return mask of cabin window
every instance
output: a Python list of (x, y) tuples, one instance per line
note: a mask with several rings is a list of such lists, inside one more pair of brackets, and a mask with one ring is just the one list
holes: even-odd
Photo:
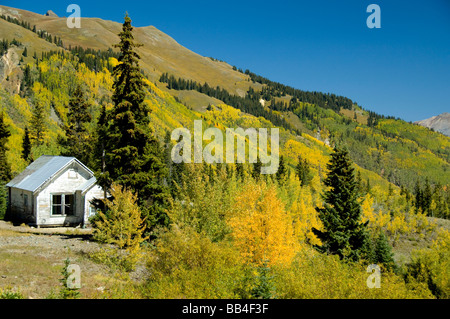
[(75, 203), (74, 199), (74, 195), (65, 195), (64, 198), (64, 214), (67, 215), (74, 215), (74, 203)]
[(54, 194), (56, 195), (52, 195), (52, 215), (56, 216), (73, 215), (74, 215), (75, 211), (74, 209), (75, 207), (75, 196), (72, 194)]
[(24, 207), (27, 207), (28, 205), (28, 196), (29, 195), (25, 194), (23, 196), (24, 203)]
[(93, 206), (91, 205), (89, 209), (89, 216), (93, 216), (97, 214), (97, 209)]

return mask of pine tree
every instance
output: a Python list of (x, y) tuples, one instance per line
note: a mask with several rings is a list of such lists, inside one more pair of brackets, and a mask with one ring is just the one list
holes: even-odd
[(28, 164), (33, 161), (31, 152), (32, 150), (32, 146), (29, 133), (28, 127), (26, 125), (24, 132), (24, 136), (22, 142), (22, 152), (21, 156), (26, 162)]
[(423, 212), (427, 214), (428, 215), (430, 214), (430, 210), (432, 199), (432, 192), (430, 184), (428, 178), (426, 178), (422, 198)]
[(257, 156), (257, 160), (256, 163), (253, 163), (252, 173), (252, 177), (257, 181), (259, 181), (261, 176), (261, 173), (262, 163), (259, 156)]
[(252, 296), (257, 299), (273, 299), (274, 297), (275, 288), (272, 282), (274, 277), (271, 273), (271, 270), (266, 261), (262, 265), (257, 267), (257, 275), (255, 279), (255, 285), (251, 292)]
[(0, 114), (0, 219), (4, 218), (6, 213), (7, 205), (7, 194), (5, 186), (9, 181), (12, 177), (11, 168), (8, 162), (6, 153), (8, 149), (7, 145), (8, 139), (11, 135), (8, 127), (4, 120), (4, 114), (3, 110)]
[(419, 180), (416, 181), (415, 190), (415, 203), (416, 211), (419, 211), (421, 208), (423, 211), (423, 194), (421, 189)]
[(356, 176), (357, 190), (360, 195), (363, 195), (364, 192), (362, 180), (361, 171), (358, 171)]
[(368, 178), (367, 177), (366, 184), (366, 193), (370, 193), (371, 191), (370, 179)]
[(8, 140), (11, 135), (9, 128), (4, 119), (4, 114), (3, 110), (0, 114), (0, 181), (9, 181), (12, 176), (11, 169), (7, 159), (7, 155), (6, 154), (8, 150), (7, 144)]
[(35, 104), (33, 111), (30, 125), (31, 125), (30, 129), (32, 134), (33, 143), (38, 146), (42, 144), (44, 140), (44, 136), (46, 127), (45, 117), (44, 112), (45, 112), (44, 107), (40, 102), (36, 101)]
[(65, 133), (65, 138), (59, 139), (58, 143), (66, 149), (62, 153), (63, 156), (72, 156), (76, 158), (86, 165), (90, 166), (93, 150), (93, 144), (92, 139), (88, 131), (87, 126), (92, 120), (92, 117), (89, 111), (89, 104), (85, 99), (80, 85), (78, 85), (72, 97), (69, 102), (69, 109), (68, 113), (67, 124), (62, 127)]
[(395, 267), (395, 263), (393, 257), (392, 248), (388, 241), (388, 240), (386, 236), (383, 231), (380, 231), (375, 243), (375, 258), (374, 262), (378, 264), (382, 265), (388, 269), (392, 269)]
[(284, 156), (280, 156), (278, 171), (277, 170), (276, 176), (277, 180), (280, 185), (284, 184), (286, 177), (287, 171), (287, 167), (284, 158)]
[(121, 41), (117, 46), (120, 50), (119, 64), (114, 69), (113, 74), (115, 78), (113, 87), (114, 91), (112, 98), (114, 107), (110, 112), (106, 112), (102, 130), (104, 135), (102, 139), (104, 155), (102, 155), (104, 165), (98, 168), (96, 175), (99, 183), (104, 189), (109, 190), (113, 181), (125, 187), (137, 195), (140, 207), (146, 219), (149, 231), (156, 225), (167, 225), (169, 221), (164, 209), (169, 195), (168, 189), (164, 182), (168, 172), (164, 160), (164, 151), (150, 128), (149, 106), (144, 102), (146, 94), (146, 85), (139, 66), (139, 56), (134, 50), (142, 45), (135, 43), (132, 32), (131, 19), (126, 15), (122, 31), (119, 35)]
[(329, 187), (329, 190), (324, 193), (323, 198), (325, 202), (323, 208), (315, 207), (318, 213), (324, 227), (323, 232), (313, 227), (313, 231), (323, 244), (315, 248), (320, 251), (331, 254), (336, 254), (342, 259), (347, 259), (356, 261), (366, 257), (370, 246), (366, 223), (361, 223), (361, 207), (358, 201), (357, 185), (354, 173), (354, 169), (347, 150), (335, 147), (334, 151), (331, 155), (331, 159), (327, 166), (329, 173), (324, 182), (325, 186)]
[(105, 169), (105, 163), (104, 159), (105, 155), (105, 144), (107, 136), (107, 113), (105, 104), (102, 104), (99, 117), (98, 117), (96, 125), (96, 129), (94, 133), (95, 147), (94, 151), (95, 155), (94, 158), (94, 167), (96, 167), (98, 171), (102, 173), (102, 174), (106, 174)]
[(311, 182), (312, 178), (310, 167), (310, 166), (307, 160), (302, 158), (301, 156), (298, 156), (298, 162), (296, 168), (296, 174), (299, 179), (300, 183), (302, 187), (307, 185)]

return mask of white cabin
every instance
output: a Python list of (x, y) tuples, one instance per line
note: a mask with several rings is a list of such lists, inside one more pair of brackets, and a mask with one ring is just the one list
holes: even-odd
[(88, 219), (97, 212), (91, 202), (95, 199), (104, 199), (104, 194), (102, 188), (96, 184), (96, 179), (92, 171), (74, 157), (50, 156), (44, 155), (31, 164), (20, 174), (7, 184), (8, 196), (8, 219), (15, 222), (26, 223), (30, 225), (39, 227), (64, 226), (84, 226), (88, 224)]

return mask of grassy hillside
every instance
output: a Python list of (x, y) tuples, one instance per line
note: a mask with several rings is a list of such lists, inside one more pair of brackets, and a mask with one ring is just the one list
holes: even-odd
[[(135, 28), (135, 37), (138, 42), (146, 45), (138, 51), (142, 58), (141, 66), (149, 76), (150, 81), (155, 81), (163, 72), (169, 72), (184, 78), (190, 78), (202, 83), (207, 82), (214, 86), (219, 85), (234, 93), (246, 92), (249, 86), (248, 77), (234, 70), (226, 63), (203, 57), (181, 46), (173, 39), (152, 26), (147, 27)], [(71, 46), (80, 46), (87, 48), (106, 50), (119, 41), (117, 36), (122, 24), (95, 18), (81, 18), (82, 29), (67, 29), (65, 18), (49, 17), (23, 10), (0, 6), (0, 14), (9, 15), (20, 20), (25, 20), (39, 29), (45, 30), (53, 36), (60, 37), (67, 49)], [(9, 39), (13, 37), (20, 38), (23, 31), (19, 29), (16, 33), (6, 32), (2, 35), (0, 30), (0, 37)], [(1, 29), (9, 31), (9, 26)]]

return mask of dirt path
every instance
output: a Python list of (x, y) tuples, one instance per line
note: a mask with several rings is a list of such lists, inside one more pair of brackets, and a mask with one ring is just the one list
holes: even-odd
[(86, 255), (99, 250), (100, 244), (90, 241), (89, 235), (92, 230), (84, 229), (64, 228), (42, 229), (32, 228), (25, 226), (15, 226), (0, 220), (0, 289), (12, 288), (19, 291), (27, 298), (46, 298), (59, 291), (60, 287), (61, 272), (65, 259), (69, 258), (71, 263), (80, 265), (82, 276), (82, 295), (86, 297), (92, 297), (102, 292), (108, 278), (108, 270), (106, 266), (95, 263)]

